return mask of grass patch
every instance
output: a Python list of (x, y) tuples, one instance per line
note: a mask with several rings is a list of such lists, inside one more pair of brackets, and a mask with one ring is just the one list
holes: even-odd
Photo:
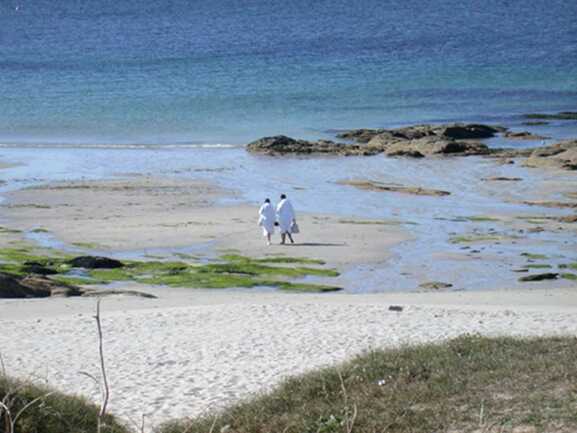
[(232, 406), (222, 411), (195, 419), (170, 422), (159, 428), (157, 433), (205, 433), (209, 431), (222, 431), (252, 433), (278, 432), (295, 433), (331, 433), (351, 431), (361, 433), (384, 432), (397, 433), (463, 431), (511, 431), (516, 427), (535, 427), (537, 431), (572, 431), (577, 429), (577, 416), (575, 409), (577, 386), (577, 339), (573, 337), (528, 339), (494, 338), (463, 336), (445, 343), (366, 353), (345, 364), (322, 369), (286, 380), (272, 391)]
[(559, 268), (564, 269), (568, 269), (577, 270), (577, 261), (576, 263), (572, 263), (562, 264), (559, 265)]
[(567, 273), (561, 273), (560, 276), (561, 278), (569, 280), (577, 281), (577, 274)]
[(520, 255), (529, 259), (539, 260), (543, 260), (549, 258), (545, 255), (541, 254), (537, 254), (525, 252)]
[[(96, 429), (98, 407), (82, 397), (66, 395), (49, 388), (26, 382), (11, 379), (0, 374), (0, 402), (5, 399), (12, 414), (15, 415), (30, 402), (39, 397), (42, 399), (28, 407), (17, 420), (15, 428), (15, 433), (94, 433)], [(130, 433), (129, 429), (122, 425), (115, 417), (108, 415), (105, 419), (107, 433)], [(0, 410), (0, 432), (5, 432), (5, 414)]]

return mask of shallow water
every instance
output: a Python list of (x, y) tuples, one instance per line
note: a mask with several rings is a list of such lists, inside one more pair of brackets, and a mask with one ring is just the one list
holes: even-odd
[[(575, 185), (575, 173), (560, 174), (512, 165), (499, 165), (496, 160), (477, 157), (415, 160), (387, 158), (381, 155), (371, 157), (277, 158), (251, 155), (242, 149), (189, 149), (169, 148), (141, 149), (7, 148), (1, 151), (0, 158), (4, 161), (24, 164), (0, 171), (0, 179), (5, 180), (4, 191), (36, 184), (65, 180), (102, 179), (118, 176), (146, 175), (204, 179), (240, 193), (221, 201), (225, 203), (250, 202), (257, 206), (266, 196), (274, 199), (282, 192), (288, 193), (298, 212), (325, 213), (339, 215), (345, 218), (373, 219), (395, 221), (415, 238), (393, 248), (393, 257), (384, 263), (347, 269), (338, 281), (350, 291), (414, 290), (420, 282), (436, 280), (451, 282), (455, 290), (469, 290), (499, 287), (517, 287), (519, 274), (512, 272), (513, 268), (524, 266), (527, 261), (520, 253), (527, 252), (545, 254), (551, 258), (545, 262), (554, 264), (577, 260), (577, 239), (564, 232), (519, 233), (509, 224), (491, 221), (468, 221), (465, 217), (494, 216), (529, 216), (570, 214), (567, 210), (547, 209), (519, 204), (522, 200), (540, 199), (547, 190), (549, 183)], [(451, 195), (444, 197), (433, 197), (363, 191), (347, 186), (338, 185), (337, 180), (365, 178), (384, 182), (426, 187), (450, 191)], [(452, 237), (474, 233), (481, 235), (493, 234), (491, 230), (508, 239), (480, 243), (464, 249), (468, 244), (450, 243)], [(202, 244), (186, 250), (136, 251), (129, 254), (130, 258), (142, 257), (148, 254), (186, 253), (211, 255), (211, 246)], [(482, 177), (507, 176), (524, 178), (522, 182), (483, 182)], [(42, 244), (55, 246), (54, 240), (43, 234), (33, 234)], [(328, 240), (309, 239), (304, 232), (297, 240), (311, 242)], [(338, 241), (339, 234), (335, 233), (331, 241)]]

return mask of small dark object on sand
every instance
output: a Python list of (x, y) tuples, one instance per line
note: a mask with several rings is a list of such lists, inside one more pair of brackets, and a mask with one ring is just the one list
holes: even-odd
[(393, 305), (389, 306), (389, 311), (402, 312), (404, 307), (396, 305)]

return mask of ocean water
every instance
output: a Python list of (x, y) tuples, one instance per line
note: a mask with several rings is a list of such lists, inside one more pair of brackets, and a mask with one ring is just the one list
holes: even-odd
[(311, 138), (325, 135), (328, 130), (353, 127), (392, 126), (416, 122), (466, 120), (520, 123), (520, 115), (527, 112), (569, 110), (577, 107), (577, 2), (573, 0), (425, 0), (194, 0), (113, 0), (0, 0), (0, 143), (25, 144), (242, 144), (261, 136), (280, 133)]

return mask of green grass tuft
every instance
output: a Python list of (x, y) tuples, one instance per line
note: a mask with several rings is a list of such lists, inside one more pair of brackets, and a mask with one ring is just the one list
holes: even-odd
[(569, 273), (561, 273), (560, 276), (561, 278), (569, 280), (573, 280), (573, 281), (577, 280), (577, 274)]
[[(15, 433), (96, 433), (98, 407), (82, 397), (71, 396), (56, 392), (50, 388), (8, 378), (0, 374), (0, 401), (6, 402), (12, 414), (16, 415), (22, 408), (37, 398), (42, 397), (39, 401), (31, 405), (21, 414), (16, 423)], [(115, 417), (108, 415), (105, 419), (106, 427), (104, 431), (108, 433), (130, 433), (129, 429), (121, 424)], [(0, 433), (6, 433), (6, 415), (0, 410)]]
[(345, 364), (321, 369), (288, 379), (271, 391), (197, 419), (170, 422), (159, 428), (156, 433), (200, 433), (223, 431), (249, 433), (281, 432), (292, 433), (337, 433), (349, 431), (360, 433), (384, 432), (397, 433), (428, 432), (512, 431), (533, 426), (538, 432), (553, 431), (575, 431), (577, 427), (575, 407), (577, 388), (577, 339), (573, 337), (524, 339), (464, 336), (445, 343), (366, 353)]

